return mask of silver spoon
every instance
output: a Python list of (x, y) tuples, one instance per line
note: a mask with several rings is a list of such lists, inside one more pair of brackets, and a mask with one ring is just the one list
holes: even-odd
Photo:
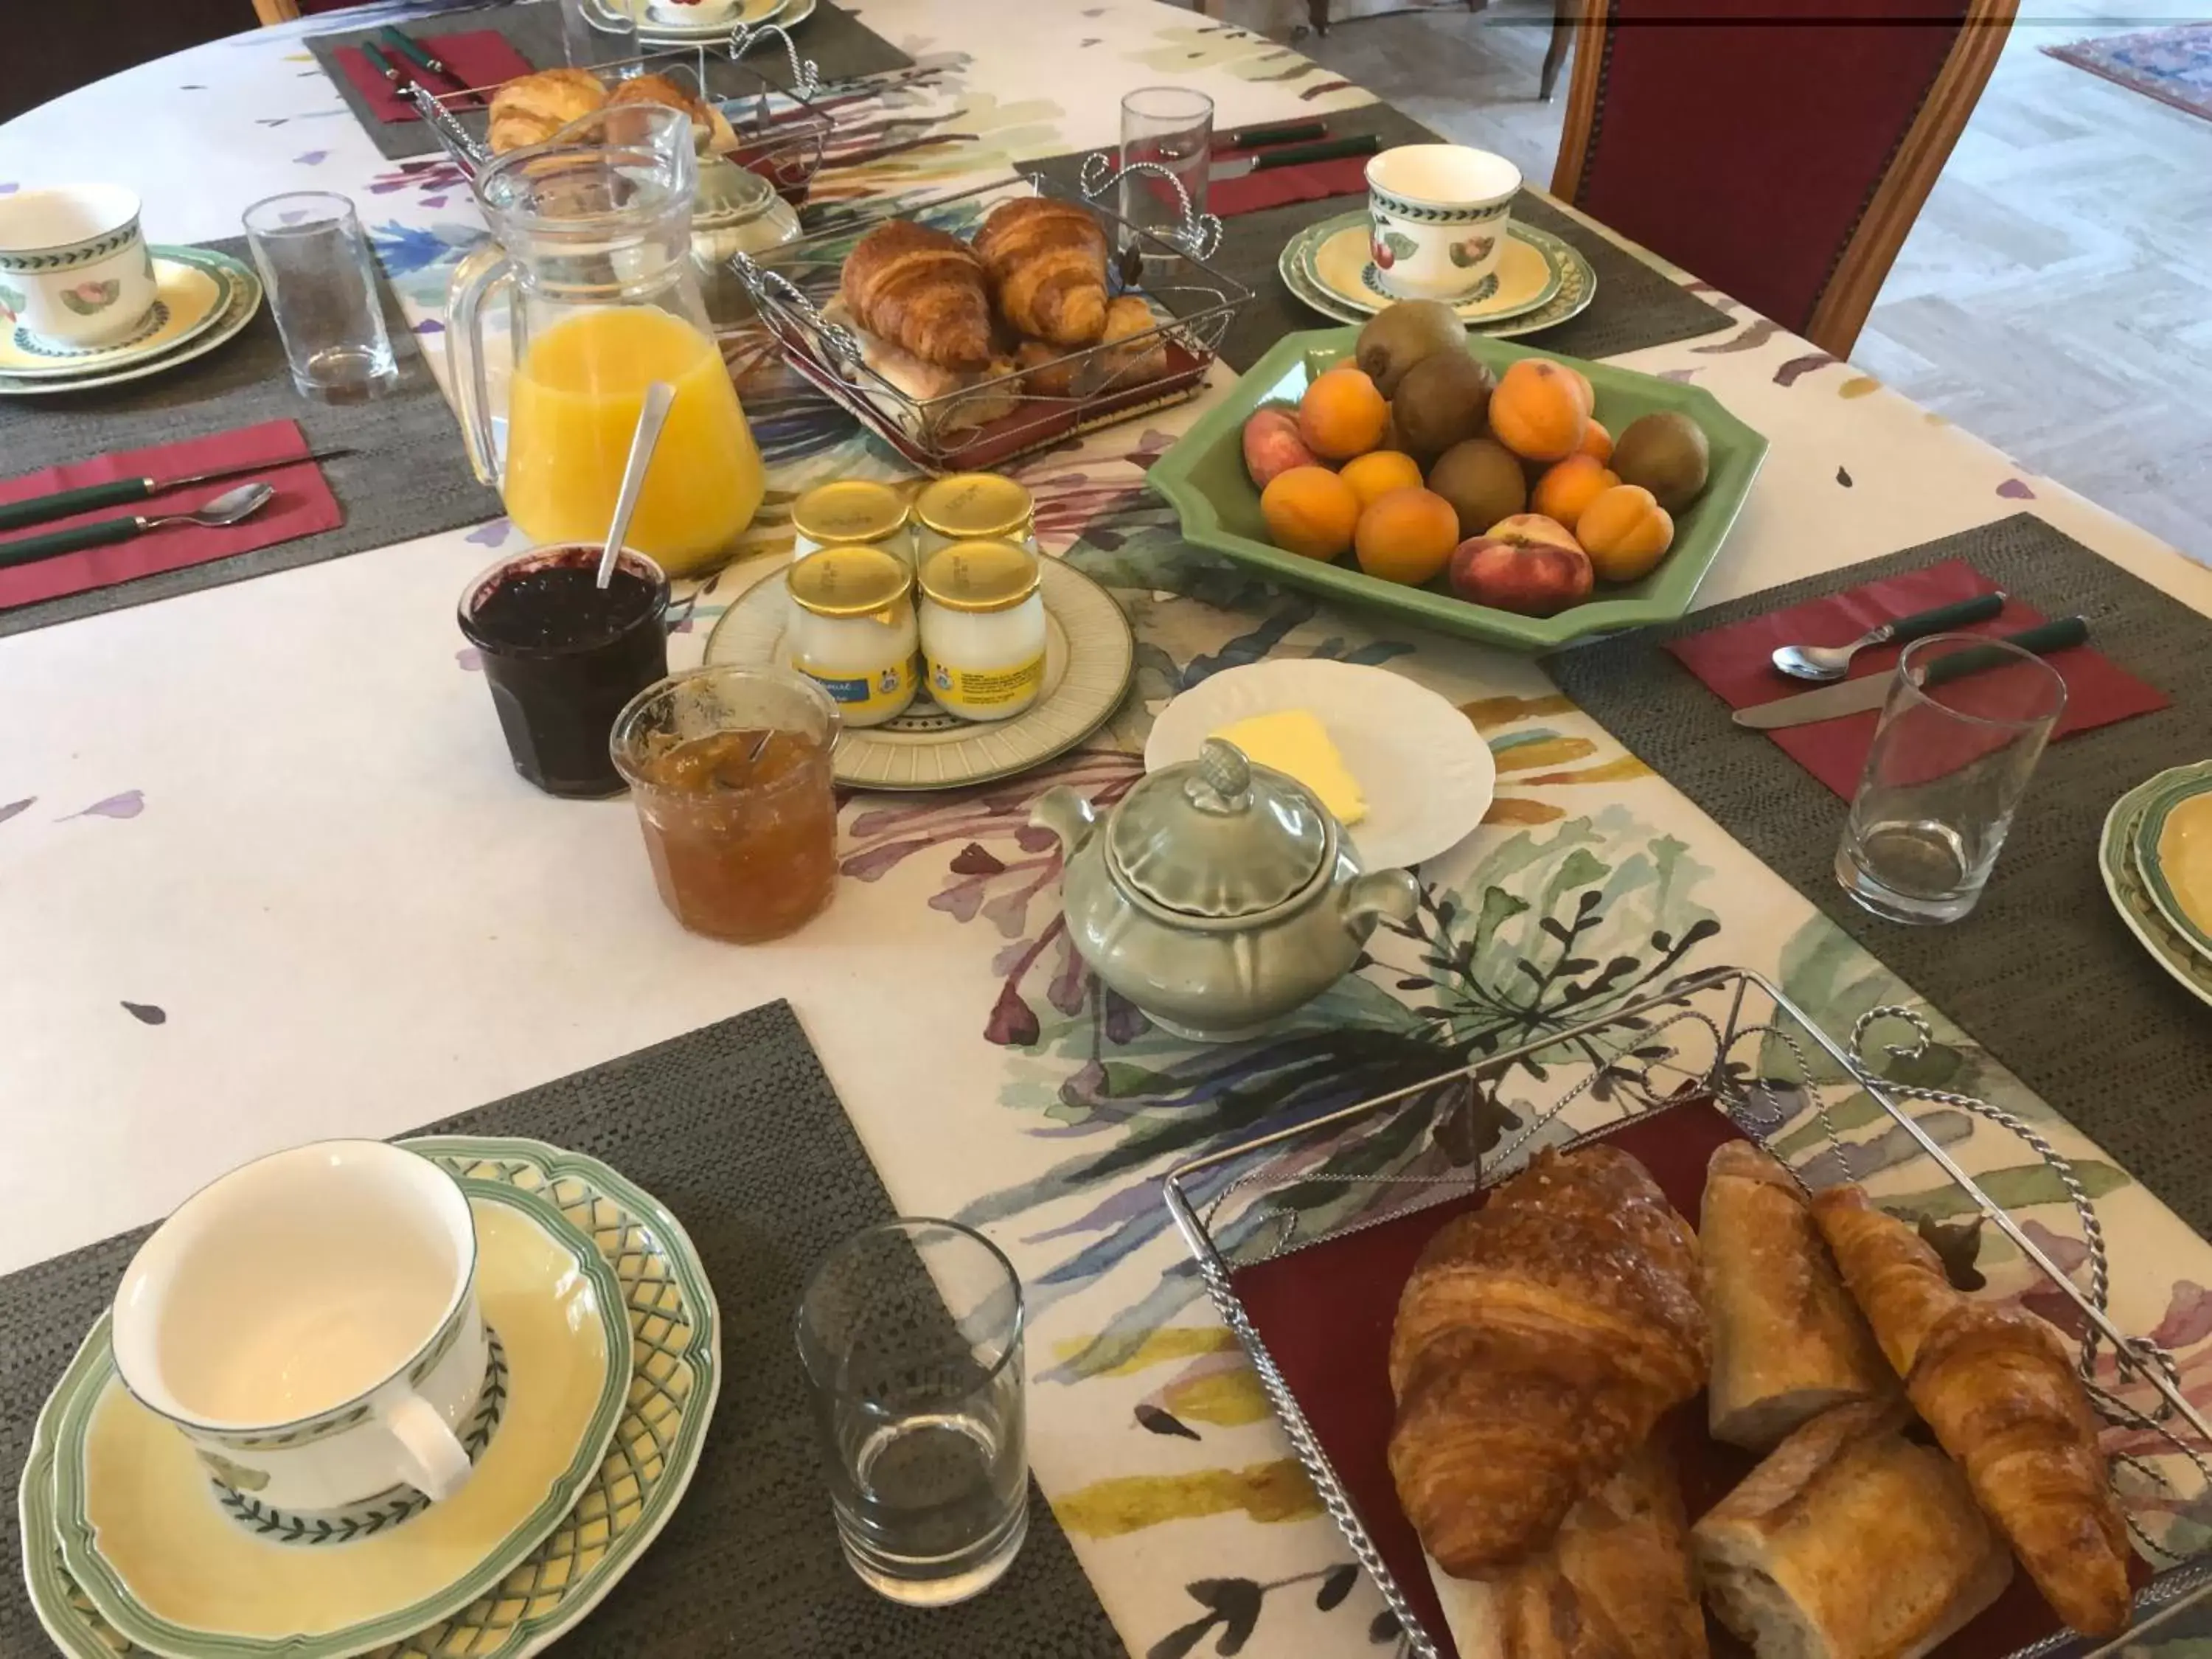
[(1846, 644), (1832, 647), (1787, 645), (1771, 653), (1771, 663), (1780, 673), (1802, 680), (1821, 683), (1837, 681), (1846, 676), (1852, 659), (1858, 651), (1887, 643), (1908, 641), (1998, 616), (2007, 599), (2001, 591), (1899, 618), (1869, 630)]
[(654, 381), (646, 389), (612, 519), (597, 572), (596, 585), (601, 590), (608, 588), (641, 491), (661, 430), (672, 402), (674, 389), (670, 383)]
[(0, 568), (16, 566), (72, 551), (128, 541), (154, 531), (181, 524), (211, 529), (235, 525), (258, 512), (276, 495), (274, 487), (258, 481), (242, 484), (221, 494), (193, 512), (153, 516), (136, 515), (101, 520), (23, 538), (0, 548)]

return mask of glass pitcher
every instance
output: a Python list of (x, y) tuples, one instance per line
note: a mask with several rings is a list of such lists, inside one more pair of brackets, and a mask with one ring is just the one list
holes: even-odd
[[(479, 477), (500, 489), (511, 520), (538, 544), (601, 540), (610, 521), (646, 386), (660, 380), (676, 390), (627, 539), (673, 576), (698, 574), (726, 558), (758, 507), (765, 488), (762, 459), (707, 319), (690, 253), (691, 198), (696, 173), (687, 118), (680, 112), (629, 106), (585, 118), (544, 147), (515, 152), (484, 168), (475, 186), (495, 241), (467, 258), (454, 275), (446, 343), (470, 459)], [(486, 300), (505, 294), (512, 363), (498, 400), (485, 336)], [(494, 424), (504, 415), (503, 454)]]

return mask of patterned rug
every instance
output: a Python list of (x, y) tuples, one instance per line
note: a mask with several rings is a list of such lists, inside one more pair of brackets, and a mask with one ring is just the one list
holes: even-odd
[(2044, 49), (2049, 55), (2206, 119), (2212, 120), (2212, 22), (2195, 22), (2148, 31), (2107, 36)]

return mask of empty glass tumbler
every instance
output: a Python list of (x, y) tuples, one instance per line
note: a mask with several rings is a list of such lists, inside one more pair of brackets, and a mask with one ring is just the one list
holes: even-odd
[(342, 194), (297, 192), (270, 197), (246, 209), (243, 222), (297, 389), (307, 397), (333, 402), (357, 401), (379, 395), (398, 382), (396, 362), (386, 325), (371, 251), (352, 203)]
[(2066, 703), (2066, 687), (2058, 672), (2039, 657), (2005, 642), (1952, 634), (1914, 641), (1899, 659), (1837, 854), (1836, 875), (1846, 892), (1875, 915), (1907, 923), (1945, 923), (1969, 915), (1981, 895), (2041, 752)]
[(847, 1559), (863, 1581), (889, 1599), (917, 1607), (948, 1605), (981, 1593), (1001, 1576), (1022, 1547), (1027, 1523), (1022, 1291), (1010, 1262), (981, 1235), (951, 1221), (916, 1218), (872, 1226), (838, 1247), (814, 1273), (800, 1307), (796, 1338), (811, 1388), (836, 1522)]
[(1119, 186), (1118, 215), (1131, 225), (1182, 246), (1188, 225), (1206, 211), (1214, 106), (1207, 94), (1181, 87), (1153, 87), (1133, 90), (1122, 98), (1120, 160), (1124, 171)]

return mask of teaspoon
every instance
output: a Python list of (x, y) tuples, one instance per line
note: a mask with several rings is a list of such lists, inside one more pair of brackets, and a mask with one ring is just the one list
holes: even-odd
[(0, 547), (0, 568), (16, 566), (72, 551), (125, 542), (149, 532), (181, 525), (206, 528), (224, 528), (252, 517), (276, 496), (275, 487), (258, 480), (228, 489), (192, 512), (155, 516), (135, 515), (100, 520), (21, 539)]

